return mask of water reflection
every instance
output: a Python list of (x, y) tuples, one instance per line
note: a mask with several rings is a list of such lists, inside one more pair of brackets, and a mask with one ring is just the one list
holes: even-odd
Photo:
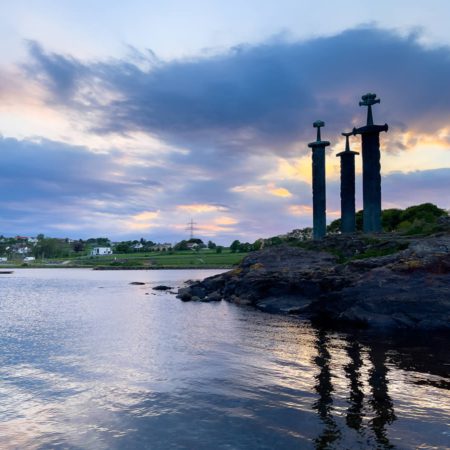
[(315, 440), (316, 449), (325, 449), (340, 437), (340, 431), (332, 415), (333, 400), (332, 396), (333, 388), (331, 377), (330, 365), (331, 357), (327, 347), (329, 340), (326, 332), (322, 330), (317, 333), (317, 339), (315, 345), (318, 355), (313, 359), (319, 370), (314, 388), (319, 396), (318, 400), (314, 403), (313, 407), (317, 412), (320, 419), (324, 425), (322, 432)]
[(376, 441), (380, 448), (393, 448), (387, 436), (387, 425), (391, 425), (396, 418), (392, 400), (388, 392), (388, 379), (387, 377), (388, 369), (386, 365), (386, 352), (381, 348), (372, 345), (369, 351), (369, 357), (372, 367), (369, 373), (369, 381), (372, 391), (372, 396), (369, 401), (375, 417), (369, 422), (376, 438)]
[[(347, 399), (348, 403), (345, 416), (345, 422), (348, 428), (353, 430), (370, 446), (372, 439), (367, 431), (371, 430), (375, 441), (374, 447), (385, 449), (394, 448), (388, 437), (388, 428), (396, 419), (393, 402), (389, 394), (388, 385), (388, 369), (386, 361), (386, 350), (382, 346), (367, 344), (363, 345), (353, 337), (347, 337), (344, 346), (349, 361), (344, 367), (344, 372), (348, 382), (349, 394)], [(342, 382), (338, 375), (333, 373), (332, 366), (332, 359), (329, 348), (333, 343), (328, 332), (320, 329), (316, 334), (315, 348), (318, 354), (313, 359), (318, 371), (314, 388), (318, 395), (318, 399), (313, 405), (323, 425), (320, 435), (314, 440), (316, 449), (335, 448), (333, 444), (339, 442), (342, 436), (342, 430), (333, 407), (333, 393), (336, 389), (333, 385), (333, 378), (338, 383)], [(368, 354), (367, 361), (369, 368), (366, 378), (370, 394), (365, 396), (362, 370), (364, 365), (363, 352)], [(371, 414), (365, 411), (364, 404), (365, 397), (367, 397), (367, 407), (371, 409)], [(367, 417), (372, 417), (367, 421), (367, 427), (364, 422)]]
[(346, 416), (346, 425), (360, 433), (362, 424), (363, 405), (364, 395), (362, 388), (361, 372), (360, 371), (363, 365), (363, 361), (361, 355), (362, 348), (359, 342), (354, 341), (348, 343), (346, 350), (350, 361), (344, 368), (346, 375), (350, 382), (349, 405)]
[(17, 278), (1, 279), (0, 288), (0, 448), (78, 448), (113, 449), (132, 448), (261, 449), (295, 449), (450, 448), (448, 421), (450, 415), (449, 336), (372, 336), (365, 332), (349, 335), (315, 328), (294, 318), (266, 314), (224, 303), (183, 303), (168, 294), (151, 295), (150, 285), (130, 286), (129, 281), (176, 285), (176, 281), (193, 277), (193, 273), (177, 274), (173, 272), (106, 273), (32, 270)]

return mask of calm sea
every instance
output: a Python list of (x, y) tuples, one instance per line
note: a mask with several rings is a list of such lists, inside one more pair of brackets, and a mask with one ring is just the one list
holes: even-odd
[[(186, 279), (199, 279), (218, 272), (209, 271), (95, 271), (80, 269), (22, 269), (11, 275), (0, 275), (0, 449), (291, 449), (450, 448), (450, 348), (448, 336), (432, 335), (346, 334), (315, 329), (310, 324), (291, 317), (276, 316), (224, 303), (183, 303), (170, 294), (153, 291), (152, 287), (159, 284), (178, 286)], [(129, 285), (139, 280), (146, 285)]]

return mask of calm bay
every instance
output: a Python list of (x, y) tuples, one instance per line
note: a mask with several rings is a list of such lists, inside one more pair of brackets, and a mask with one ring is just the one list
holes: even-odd
[[(183, 303), (170, 293), (151, 290), (162, 283), (177, 289), (186, 279), (200, 279), (219, 272), (210, 270), (130, 271), (96, 271), (81, 269), (15, 269), (13, 274), (0, 275), (0, 449), (33, 449), (56, 448), (81, 449), (173, 449), (424, 448), (450, 448), (450, 369), (449, 340), (447, 335), (376, 334), (363, 331), (348, 333), (317, 329), (307, 322), (294, 317), (273, 315), (225, 303)], [(141, 281), (145, 285), (129, 285)]]

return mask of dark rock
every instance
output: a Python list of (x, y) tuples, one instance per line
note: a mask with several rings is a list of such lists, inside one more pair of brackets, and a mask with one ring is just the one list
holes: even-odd
[(131, 282), (128, 284), (133, 285), (144, 285), (147, 283), (143, 282)]
[[(334, 325), (341, 324), (380, 328), (435, 329), (450, 328), (450, 234), (424, 238), (401, 238), (389, 235), (379, 235), (375, 238), (362, 235), (350, 236), (334, 236), (321, 241), (308, 243), (308, 249), (284, 245), (268, 248), (248, 255), (236, 269), (192, 284), (178, 291), (178, 297), (185, 301), (217, 301), (221, 299), (240, 305), (251, 305), (261, 310), (275, 313), (298, 314), (316, 321)], [(347, 263), (342, 257), (343, 253), (356, 255)]]
[(286, 295), (279, 297), (269, 297), (262, 300), (256, 302), (255, 306), (259, 309), (267, 312), (276, 313), (295, 314), (299, 314), (303, 312), (306, 312), (312, 301), (311, 299), (297, 295)]
[(172, 287), (163, 285), (159, 285), (157, 286), (156, 286), (152, 288), (153, 290), (162, 291), (167, 291), (173, 289)]
[(192, 285), (190, 288), (190, 292), (192, 296), (193, 297), (197, 297), (200, 299), (201, 299), (205, 298), (206, 294), (206, 290), (205, 287), (198, 285)]
[(183, 301), (191, 301), (192, 297), (189, 286), (184, 288), (180, 288), (178, 291), (177, 298), (181, 299)]
[(204, 300), (211, 301), (221, 301), (222, 299), (222, 297), (220, 293), (216, 291), (214, 291), (206, 296)]

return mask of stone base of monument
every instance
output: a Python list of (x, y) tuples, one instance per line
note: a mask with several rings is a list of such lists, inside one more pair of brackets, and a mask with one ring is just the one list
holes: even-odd
[[(366, 327), (396, 329), (450, 329), (450, 233), (441, 236), (413, 239), (381, 238), (377, 244), (363, 235), (350, 238), (339, 236), (327, 238), (319, 242), (312, 241), (310, 249), (282, 245), (265, 249), (248, 255), (238, 268), (180, 289), (179, 296), (183, 301), (212, 301), (223, 300), (242, 305), (250, 305), (267, 312), (291, 314), (330, 326), (343, 327)], [(364, 257), (375, 244), (382, 256)]]

